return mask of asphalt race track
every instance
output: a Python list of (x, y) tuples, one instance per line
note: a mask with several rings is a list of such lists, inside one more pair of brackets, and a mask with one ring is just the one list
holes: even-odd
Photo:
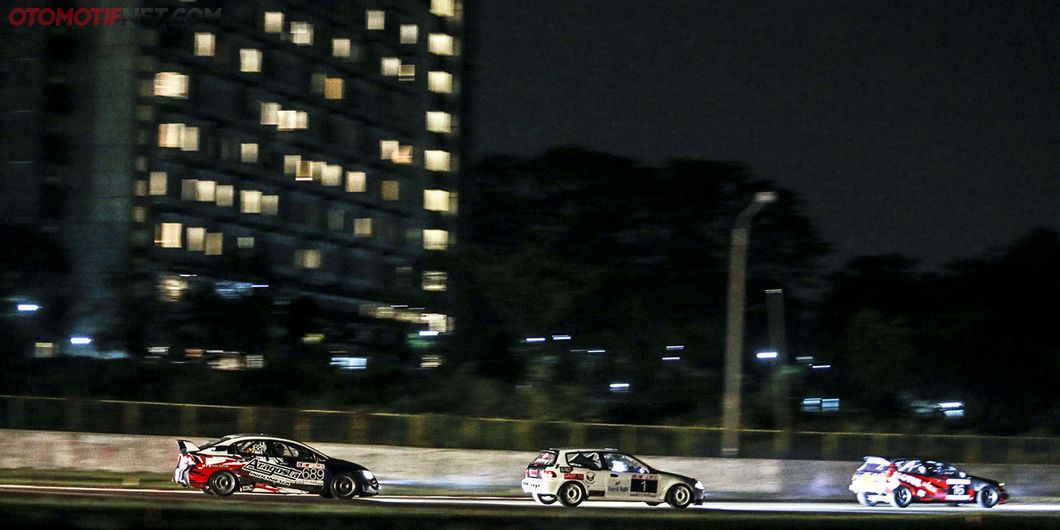
[[(899, 509), (886, 505), (863, 507), (854, 502), (734, 502), (730, 501), (708, 502), (701, 506), (690, 506), (688, 510), (713, 510), (746, 512), (841, 513), (878, 513), (882, 514), (931, 513), (951, 514), (958, 513), (1022, 512), (1060, 515), (1060, 503), (1004, 504), (984, 511), (973, 504), (958, 506), (927, 504), (914, 504), (904, 509)], [(93, 498), (149, 499), (164, 502), (251, 502), (334, 505), (343, 502), (307, 494), (237, 493), (226, 499), (213, 497), (195, 490), (15, 485), (0, 484), (0, 493), (28, 495), (57, 495)], [(398, 506), (477, 507), (531, 507), (544, 510), (568, 510), (557, 503), (551, 506), (538, 506), (528, 497), (414, 496), (410, 495), (394, 496), (381, 495), (376, 497), (362, 498), (344, 502), (373, 503)], [(673, 510), (664, 504), (656, 507), (635, 502), (586, 501), (574, 510), (601, 509)]]
[[(323, 521), (336, 518), (365, 517), (356, 526), (363, 528), (408, 528), (411, 517), (415, 528), (525, 528), (548, 527), (558, 523), (568, 528), (617, 528), (654, 526), (672, 528), (718, 527), (745, 528), (920, 528), (1060, 528), (1060, 503), (1010, 503), (986, 510), (973, 505), (958, 506), (923, 504), (898, 509), (885, 505), (869, 508), (853, 502), (712, 502), (678, 511), (664, 505), (653, 507), (634, 502), (589, 501), (574, 509), (537, 505), (529, 497), (385, 496), (342, 501), (307, 494), (285, 495), (240, 492), (228, 498), (220, 498), (195, 490), (17, 485), (0, 484), (0, 515), (22, 513), (25, 507), (33, 507), (46, 517), (57, 511), (63, 512), (62, 526), (78, 519), (81, 510), (88, 514), (117, 505), (133, 510), (137, 522), (144, 512), (164, 510), (198, 511), (204, 513), (222, 513), (235, 517), (255, 517), (263, 521), (294, 514), (311, 514)], [(130, 518), (126, 512), (113, 526), (127, 527)], [(461, 524), (453, 527), (453, 517)]]

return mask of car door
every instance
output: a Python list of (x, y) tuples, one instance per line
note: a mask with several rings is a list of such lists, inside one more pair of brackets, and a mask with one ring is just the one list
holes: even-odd
[(310, 488), (322, 488), (323, 484), (325, 467), (325, 458), (321, 455), (310, 449), (302, 445), (294, 443), (286, 444), (293, 455), (293, 465), (299, 472), (296, 484), (303, 489)]
[[(607, 485), (605, 499), (612, 500), (631, 500), (635, 495), (632, 491), (634, 475), (637, 474), (637, 462), (626, 455), (618, 453), (604, 453), (604, 459), (608, 472)], [(637, 485), (643, 487), (643, 483)]]

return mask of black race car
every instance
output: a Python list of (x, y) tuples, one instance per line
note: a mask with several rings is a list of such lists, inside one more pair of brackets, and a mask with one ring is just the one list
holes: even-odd
[(286, 439), (258, 434), (233, 434), (198, 447), (187, 440), (177, 440), (180, 455), (174, 474), (174, 481), (186, 487), (199, 489), (218, 496), (229, 496), (236, 492), (313, 493), (328, 497), (347, 499), (357, 496), (371, 496), (379, 493), (379, 482), (372, 472), (362, 465), (328, 456), (302, 443)]

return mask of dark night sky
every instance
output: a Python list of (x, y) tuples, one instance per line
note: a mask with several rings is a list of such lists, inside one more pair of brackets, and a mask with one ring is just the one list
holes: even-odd
[(472, 22), (472, 154), (504, 152), (529, 156), (557, 143), (581, 145), (658, 165), (672, 156), (745, 161), (756, 175), (795, 189), (842, 261), (854, 255), (899, 252), (925, 261), (930, 266), (980, 254), (1010, 243), (1036, 224), (1060, 230), (1060, 1), (932, 1), (908, 2), (645, 0), (477, 0)]

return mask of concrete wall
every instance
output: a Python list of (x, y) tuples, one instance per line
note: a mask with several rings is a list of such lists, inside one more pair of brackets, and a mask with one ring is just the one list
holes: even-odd
[[(536, 452), (415, 448), (387, 446), (308, 443), (331, 456), (362, 463), (378, 475), (384, 486), (391, 484), (445, 488), (459, 492), (519, 493), (518, 485), (526, 465), (536, 456)], [(666, 457), (643, 455), (644, 459), (654, 467), (701, 479), (714, 499), (784, 498), (789, 499), (850, 499), (847, 487), (851, 474), (861, 462)], [(0, 468), (39, 468), (171, 473), (177, 460), (176, 437), (17, 430), (0, 430)], [(1013, 497), (1026, 500), (1060, 496), (1060, 465), (962, 465), (970, 473), (1006, 482)], [(196, 444), (206, 441), (192, 437)]]

